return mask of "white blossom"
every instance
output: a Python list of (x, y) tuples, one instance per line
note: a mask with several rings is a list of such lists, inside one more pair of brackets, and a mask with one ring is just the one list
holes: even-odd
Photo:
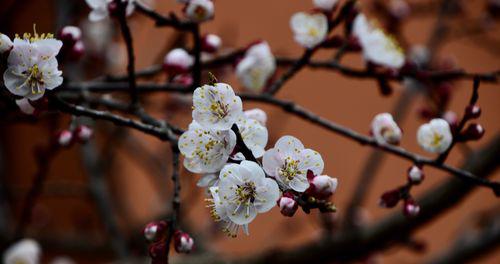
[(275, 177), (278, 182), (288, 189), (292, 189), (298, 192), (303, 192), (310, 187), (307, 178), (308, 170), (311, 170), (314, 175), (320, 175), (322, 172), (324, 167), (324, 163), (320, 154), (313, 150), (304, 148), (303, 144), (297, 138), (290, 136), (283, 136), (276, 142), (275, 147), (266, 151), (263, 157), (263, 165), (264, 169), (268, 175)]
[(370, 24), (364, 14), (358, 14), (355, 19), (353, 25), (353, 33), (358, 39), (363, 51), (363, 55), (366, 60), (378, 65), (380, 65), (391, 68), (398, 68), (402, 67), (405, 61), (405, 57), (401, 48), (393, 38), (385, 33), (381, 29), (377, 28)]
[(253, 109), (252, 109), (244, 111), (244, 114), (247, 118), (256, 120), (257, 121), (263, 126), (266, 126), (267, 119), (267, 115), (266, 112), (261, 109), (257, 108)]
[(402, 132), (393, 118), (391, 114), (387, 113), (382, 113), (377, 115), (376, 115), (372, 122), (371, 127), (371, 131), (376, 141), (380, 144), (386, 144), (384, 143), (393, 144), (398, 144), (400, 141), (402, 136)]
[(209, 188), (210, 193), (212, 198), (206, 200), (209, 204), (206, 206), (210, 208), (210, 214), (213, 220), (217, 222), (221, 222), (223, 226), (222, 229), (228, 236), (232, 237), (236, 237), (238, 233), (240, 228), (242, 228), (244, 233), (249, 236), (248, 224), (239, 225), (234, 222), (229, 218), (227, 208), (225, 203), (220, 197), (220, 192), (218, 186), (214, 186)]
[(449, 124), (443, 119), (438, 118), (430, 121), (429, 123), (421, 125), (417, 133), (417, 140), (420, 146), (425, 150), (432, 153), (442, 153), (446, 151), (452, 143), (453, 139)]
[(252, 153), (256, 159), (262, 157), (265, 151), (264, 149), (267, 144), (268, 138), (268, 132), (266, 127), (261, 125), (258, 121), (254, 119), (249, 119), (243, 115), (239, 117), (236, 123), (238, 127), (243, 140), (245, 144), (252, 152)]
[(185, 156), (184, 165), (189, 171), (196, 173), (213, 173), (219, 171), (227, 161), (236, 144), (236, 136), (233, 131), (229, 130), (222, 131), (220, 130), (212, 130), (202, 127), (194, 121), (189, 127), (188, 131), (184, 132), (180, 137), (178, 145), (181, 153)]
[(231, 86), (224, 83), (217, 83), (213, 85), (205, 85), (196, 89), (193, 95), (193, 109), (192, 116), (195, 121), (202, 126), (208, 129), (221, 130), (228, 130), (237, 120), (242, 114), (242, 102), (239, 96), (236, 96)]
[(164, 59), (163, 65), (166, 70), (169, 71), (176, 73), (181, 73), (186, 72), (191, 68), (194, 63), (194, 58), (185, 50), (181, 48), (177, 48), (172, 50), (168, 53), (167, 54)]
[(11, 40), (7, 35), (0, 33), (0, 55), (11, 50), (13, 48), (13, 44)]
[(327, 12), (332, 11), (334, 7), (338, 4), (338, 0), (313, 0), (313, 3), (315, 7)]
[[(95, 22), (95, 21), (99, 21), (109, 17), (109, 12), (108, 5), (114, 0), (85, 0), (88, 5), (92, 10), (89, 14), (88, 18), (90, 19), (88, 20)], [(132, 14), (135, 8), (134, 1), (136, 0), (122, 0), (123, 2), (127, 1), (126, 14), (128, 16)]]
[(62, 72), (58, 70), (58, 63), (56, 56), (59, 52), (62, 46), (62, 42), (53, 38), (51, 34), (45, 35), (46, 34), (39, 35), (35, 33), (34, 35), (26, 34), (21, 38), (15, 38), (13, 48), (9, 54), (8, 59), (8, 67), (3, 76), (5, 85), (8, 90), (15, 95), (24, 97), (31, 100), (36, 100), (40, 98), (44, 95), (46, 89), (51, 90), (61, 85), (63, 81)]
[(326, 16), (321, 13), (317, 13), (311, 14), (303, 12), (300, 12), (293, 15), (290, 21), (290, 25), (294, 34), (294, 38), (297, 43), (304, 47), (309, 48), (314, 48), (326, 39), (328, 32), (328, 20)]
[(220, 180), (219, 185), (219, 196), (223, 205), (226, 209), (227, 217), (236, 224), (241, 225), (248, 224), (255, 218), (258, 213), (263, 213), (268, 211), (274, 207), (280, 195), (280, 191), (277, 183), (272, 179), (266, 177), (264, 172), (260, 166), (255, 162), (243, 160), (240, 164), (228, 164), (222, 169), (219, 176)]
[(193, 21), (194, 22), (203, 22), (212, 19), (214, 15), (214, 5), (212, 1), (210, 0), (190, 0), (187, 4), (186, 8), (185, 9), (185, 13), (189, 20)]
[(209, 188), (218, 185), (219, 179), (218, 173), (206, 173), (208, 174), (204, 174), (198, 181), (196, 185), (199, 187), (205, 188)]
[(274, 73), (276, 69), (276, 64), (275, 59), (267, 42), (263, 41), (251, 46), (246, 52), (244, 57), (238, 64), (236, 68), (236, 75), (244, 87), (254, 91), (260, 92), (264, 87), (269, 79)]
[(1, 263), (8, 264), (20, 264), (18, 263), (27, 264), (36, 264), (40, 263), (41, 249), (39, 245), (35, 240), (29, 239), (23, 239), (10, 246), (3, 254), (3, 262)]

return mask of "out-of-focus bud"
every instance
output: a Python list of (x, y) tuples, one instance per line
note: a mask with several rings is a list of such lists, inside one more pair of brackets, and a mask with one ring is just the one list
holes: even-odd
[(167, 223), (164, 221), (155, 221), (147, 224), (143, 232), (146, 239), (151, 242), (155, 242), (160, 240), (165, 234), (167, 229)]
[(337, 5), (339, 1), (337, 0), (313, 0), (314, 7), (326, 12), (331, 12)]
[(409, 15), (411, 10), (409, 5), (408, 5), (407, 1), (403, 0), (391, 0), (388, 7), (388, 10), (393, 17), (398, 19), (402, 19), (408, 16)]
[(8, 247), (3, 253), (2, 263), (7, 264), (16, 264), (18, 263), (35, 264), (40, 262), (41, 255), (42, 251), (40, 245), (35, 240), (31, 239), (23, 239)]
[(68, 52), (68, 56), (70, 60), (76, 61), (78, 60), (84, 55), (85, 51), (85, 47), (83, 41), (77, 41)]
[(73, 134), (71, 131), (67, 130), (61, 130), (56, 136), (56, 140), (58, 145), (62, 147), (66, 147), (70, 146), (73, 141)]
[(390, 113), (381, 113), (376, 115), (372, 121), (371, 126), (371, 132), (376, 141), (380, 144), (393, 144), (397, 145), (400, 141), (402, 136), (402, 132)]
[(6, 52), (8, 52), (13, 48), (13, 44), (11, 40), (7, 35), (3, 34), (0, 33), (0, 55)]
[(176, 75), (172, 80), (172, 83), (180, 84), (185, 86), (189, 86), (193, 84), (193, 79), (191, 75), (189, 74), (178, 74), (180, 75)]
[(407, 172), (408, 177), (408, 181), (413, 184), (419, 184), (423, 181), (425, 176), (422, 169), (418, 166), (416, 165), (412, 165), (408, 170), (408, 174)]
[(409, 217), (414, 217), (418, 215), (420, 211), (420, 206), (411, 198), (407, 199), (406, 199), (404, 204), (403, 211), (404, 214)]
[(478, 140), (483, 137), (483, 136), (485, 132), (484, 128), (479, 124), (473, 123), (468, 126), (461, 135), (464, 140)]
[(192, 237), (191, 237), (186, 233), (179, 230), (176, 230), (174, 234), (174, 244), (175, 250), (179, 253), (190, 253), (192, 250), (194, 245), (194, 241)]
[(447, 121), (450, 126), (450, 127), (453, 131), (458, 125), (458, 117), (456, 113), (452, 111), (447, 111), (443, 114), (442, 118)]
[(18, 105), (18, 106), (21, 112), (28, 115), (32, 115), (34, 114), (36, 109), (32, 106), (30, 102), (27, 98), (22, 98), (24, 99), (19, 99), (14, 102)]
[(64, 45), (71, 46), (75, 44), (79, 41), (80, 41), (82, 36), (82, 32), (80, 28), (75, 26), (64, 26), (59, 33), (59, 38), (62, 42), (63, 40)]
[(210, 53), (214, 53), (218, 51), (222, 45), (222, 41), (220, 37), (214, 34), (208, 34), (204, 36), (203, 37), (201, 40), (202, 47), (202, 51)]
[(78, 140), (83, 143), (87, 142), (93, 135), (93, 130), (87, 126), (85, 125), (79, 125), (75, 130), (75, 134)]
[(163, 66), (164, 70), (168, 73), (174, 75), (188, 72), (192, 66), (194, 62), (194, 60), (191, 55), (189, 55), (185, 49), (177, 48), (172, 50), (165, 56)]
[(253, 108), (255, 109), (252, 109), (245, 111), (244, 112), (245, 117), (258, 121), (262, 126), (266, 126), (267, 119), (267, 115), (266, 112), (261, 109), (257, 108)]
[[(113, 0), (107, 4), (109, 5), (107, 6), (108, 10), (110, 16), (115, 17), (119, 15), (119, 7), (117, 1), (120, 1), (118, 0)], [(124, 0), (126, 1), (128, 0)]]
[(470, 105), (466, 107), (465, 114), (467, 119), (475, 119), (480, 117), (481, 113), (481, 108), (477, 105)]
[(288, 193), (284, 193), (282, 197), (281, 196), (277, 202), (277, 203), (280, 208), (280, 211), (282, 215), (286, 216), (291, 217), (294, 215), (298, 208), (298, 204), (295, 200), (292, 194)]
[(401, 193), (399, 189), (395, 189), (395, 190), (388, 191), (382, 194), (382, 195), (379, 201), (379, 206), (385, 208), (392, 208), (397, 205), (397, 204), (402, 197), (401, 198)]
[(306, 190), (307, 193), (318, 199), (325, 199), (329, 197), (335, 193), (338, 184), (338, 180), (336, 178), (332, 178), (326, 175), (319, 175), (310, 180), (310, 186), (308, 190)]
[(214, 15), (214, 5), (212, 1), (210, 0), (192, 0), (187, 3), (185, 8), (184, 11), (186, 16), (190, 21), (197, 22), (203, 22), (212, 19)]
[(151, 264), (163, 264), (168, 263), (168, 260), (166, 252), (167, 252), (167, 247), (163, 241), (155, 243), (154, 243), (150, 245), (148, 250), (151, 258)]

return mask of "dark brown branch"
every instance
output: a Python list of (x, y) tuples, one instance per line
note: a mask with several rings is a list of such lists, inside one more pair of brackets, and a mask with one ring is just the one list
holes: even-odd
[(187, 21), (181, 21), (172, 13), (168, 16), (164, 16), (156, 12), (150, 8), (144, 5), (138, 1), (134, 1), (134, 3), (138, 12), (143, 14), (148, 17), (154, 21), (157, 27), (167, 26), (172, 27), (178, 30), (190, 30), (197, 24)]
[(171, 145), (172, 157), (172, 180), (173, 184), (172, 207), (172, 213), (168, 223), (169, 223), (169, 227), (168, 234), (166, 242), (167, 248), (166, 254), (167, 260), (169, 253), (170, 249), (170, 245), (172, 242), (173, 236), (179, 225), (179, 220), (181, 204), (180, 195), (181, 188), (180, 181), (179, 169), (180, 157), (180, 150), (179, 152), (177, 141)]

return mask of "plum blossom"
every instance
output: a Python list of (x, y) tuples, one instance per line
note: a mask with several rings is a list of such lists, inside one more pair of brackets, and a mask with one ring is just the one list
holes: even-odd
[(256, 108), (254, 109), (252, 109), (244, 111), (244, 113), (245, 117), (249, 119), (253, 119), (259, 122), (262, 126), (266, 126), (267, 119), (267, 115), (262, 109)]
[(449, 124), (444, 119), (436, 118), (437, 119), (432, 119), (429, 123), (421, 125), (417, 133), (417, 140), (420, 146), (425, 150), (432, 153), (442, 153), (446, 151), (452, 143), (453, 139)]
[(210, 0), (190, 0), (186, 5), (185, 9), (184, 11), (188, 19), (194, 22), (203, 22), (212, 19), (214, 15), (214, 5), (212, 1)]
[(313, 3), (315, 7), (327, 12), (333, 11), (334, 6), (335, 8), (339, 1), (337, 0), (313, 0)]
[(36, 264), (40, 263), (40, 259), (41, 251), (40, 245), (34, 240), (30, 239), (23, 239), (10, 246), (3, 254), (3, 262), (1, 263), (8, 264), (20, 264), (18, 263), (27, 264)]
[(318, 175), (320, 176), (316, 176), (310, 180), (310, 186), (308, 190), (307, 191), (313, 196), (319, 199), (325, 199), (329, 197), (334, 194), (337, 188), (338, 184), (338, 180), (329, 176), (325, 175)]
[(33, 35), (26, 33), (23, 38), (17, 37), (14, 40), (14, 45), (8, 57), (8, 67), (3, 76), (5, 86), (12, 94), (23, 97), (33, 101), (42, 97), (47, 89), (51, 90), (61, 85), (63, 81), (62, 73), (58, 68), (58, 63), (56, 56), (59, 52), (62, 46), (62, 42), (53, 38), (52, 34), (45, 34), (39, 35), (36, 33)]
[(268, 132), (266, 127), (261, 125), (257, 120), (246, 118), (243, 114), (237, 121), (236, 123), (238, 127), (243, 140), (245, 144), (252, 152), (255, 158), (259, 158), (263, 156), (265, 151), (264, 149), (267, 144), (268, 138)]
[(300, 12), (293, 15), (290, 21), (290, 25), (294, 34), (294, 38), (297, 43), (306, 48), (310, 49), (315, 47), (325, 40), (327, 36), (328, 32), (328, 20), (326, 16), (321, 13), (317, 13), (311, 14), (303, 12)]
[(181, 48), (177, 48), (172, 50), (165, 56), (163, 64), (164, 69), (168, 72), (174, 74), (184, 73), (188, 72), (194, 63), (194, 58), (185, 50)]
[(218, 185), (219, 179), (218, 173), (206, 173), (208, 174), (204, 174), (198, 181), (196, 185), (199, 187), (205, 188), (209, 188)]
[(371, 127), (371, 131), (376, 141), (380, 144), (398, 144), (400, 141), (402, 136), (402, 132), (394, 120), (391, 114), (387, 113), (383, 113), (376, 115), (372, 122)]
[(420, 184), (423, 180), (425, 176), (423, 171), (419, 166), (415, 165), (412, 165), (408, 170), (408, 180), (413, 184)]
[(276, 61), (267, 42), (263, 41), (253, 45), (248, 48), (243, 59), (238, 64), (236, 68), (236, 75), (244, 87), (254, 91), (259, 92), (263, 89), (267, 82), (272, 76), (276, 69)]
[(322, 172), (324, 167), (324, 163), (320, 154), (313, 150), (304, 148), (303, 144), (297, 138), (290, 136), (283, 136), (276, 142), (275, 147), (266, 151), (263, 157), (263, 168), (268, 175), (274, 177), (285, 189), (292, 189), (298, 192), (303, 192), (308, 189), (310, 185), (307, 178), (307, 174), (309, 170), (315, 175), (320, 175)]
[(7, 35), (0, 33), (0, 55), (11, 50), (13, 47), (13, 43), (9, 37)]
[(225, 207), (226, 213), (230, 221), (238, 225), (244, 225), (249, 223), (256, 217), (258, 213), (263, 213), (268, 211), (274, 207), (280, 195), (280, 191), (277, 182), (266, 177), (264, 172), (260, 166), (255, 162), (243, 160), (240, 164), (227, 164), (221, 171), (219, 177), (220, 179), (218, 193), (220, 199), (220, 203)]
[(242, 114), (242, 102), (239, 96), (236, 96), (231, 86), (224, 83), (217, 83), (213, 85), (205, 85), (196, 89), (193, 95), (193, 108), (192, 117), (198, 124), (208, 129), (221, 130), (229, 130)]
[(362, 47), (365, 60), (375, 64), (391, 68), (401, 68), (405, 61), (405, 57), (401, 48), (393, 38), (378, 28), (376, 28), (369, 22), (364, 14), (358, 14), (354, 20), (353, 27), (353, 34), (358, 38), (359, 42)]
[(226, 233), (229, 237), (236, 237), (239, 232), (239, 229), (242, 228), (244, 233), (249, 236), (248, 224), (239, 225), (232, 221), (228, 216), (228, 212), (224, 202), (223, 201), (220, 196), (219, 186), (214, 186), (209, 188), (210, 193), (212, 198), (210, 199), (206, 199), (207, 205), (210, 209), (210, 214), (213, 220), (217, 222), (221, 222), (223, 227), (222, 226), (222, 231)]
[(184, 156), (184, 166), (190, 171), (194, 173), (213, 173), (219, 171), (227, 161), (235, 146), (236, 142), (236, 136), (232, 130), (212, 130), (203, 127), (193, 121), (188, 130), (181, 135), (178, 144), (180, 151)]
[[(87, 4), (92, 10), (89, 14), (88, 18), (89, 20), (94, 22), (102, 20), (109, 17), (109, 10), (108, 5), (114, 1), (112, 0), (85, 0)], [(122, 0), (122, 2), (127, 2), (126, 13), (127, 16), (131, 15), (135, 9), (134, 0)]]

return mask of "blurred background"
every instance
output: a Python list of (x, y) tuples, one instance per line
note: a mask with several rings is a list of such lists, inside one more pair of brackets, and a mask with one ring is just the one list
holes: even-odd
[[(44, 250), (44, 261), (49, 261), (55, 256), (68, 255), (78, 263), (107, 263), (117, 259), (116, 244), (103, 217), (110, 213), (116, 219), (119, 236), (124, 238), (133, 255), (145, 255), (146, 244), (142, 234), (143, 226), (151, 220), (161, 219), (170, 212), (170, 148), (168, 144), (136, 131), (116, 127), (108, 123), (94, 123), (95, 139), (86, 146), (76, 145), (59, 153), (50, 164), (48, 176), (41, 198), (34, 208), (32, 220), (29, 224), (27, 236), (38, 240)], [(378, 113), (392, 111), (403, 95), (406, 101), (398, 110), (405, 117), (400, 124), (404, 131), (401, 147), (426, 156), (416, 143), (416, 130), (426, 120), (421, 117), (421, 110), (430, 104), (428, 97), (416, 92), (406, 92), (402, 84), (393, 82), (394, 93), (388, 97), (381, 96), (374, 80), (350, 78), (329, 70), (305, 68), (280, 90), (277, 97), (291, 100), (332, 121), (368, 135), (370, 121)], [(77, 63), (62, 65), (66, 80), (83, 81), (107, 74), (124, 74), (126, 66), (126, 51), (116, 23), (111, 20), (92, 24), (86, 19), (89, 9), (83, 0), (0, 0), (0, 32), (12, 36), (16, 33), (31, 32), (35, 23), (38, 32), (56, 32), (65, 25), (75, 25), (82, 28), (86, 49), (84, 57)], [(234, 239), (228, 238), (214, 226), (204, 202), (204, 191), (195, 185), (199, 177), (181, 168), (182, 227), (193, 235), (198, 251), (210, 250), (226, 256), (245, 256), (276, 248), (294, 247), (321, 235), (321, 216), (315, 212), (307, 215), (300, 211), (292, 218), (285, 218), (275, 209), (258, 217), (250, 226), (250, 236), (241, 235)], [(293, 13), (312, 9), (311, 1), (263, 0), (243, 1), (215, 0), (215, 19), (201, 26), (202, 33), (214, 33), (221, 36), (225, 49), (244, 47), (256, 40), (267, 40), (276, 56), (299, 57), (303, 49), (294, 42), (288, 21)], [(44, 116), (36, 120), (0, 116), (0, 148), (1, 224), (4, 237), (13, 231), (19, 217), (23, 200), (30, 187), (37, 169), (35, 154), (36, 147), (46, 145), (51, 136), (50, 127), (67, 128), (70, 122), (69, 115)], [(244, 108), (260, 107), (268, 113), (269, 147), (281, 136), (289, 134), (301, 139), (303, 143), (321, 153), (325, 162), (325, 173), (339, 179), (339, 187), (333, 199), (339, 210), (331, 218), (342, 218), (366, 160), (373, 150), (291, 116), (277, 108), (246, 102)], [(436, 50), (434, 60), (439, 64), (455, 65), (470, 72), (491, 72), (500, 68), (500, 28), (494, 19), (485, 20), (487, 1), (461, 1), (459, 14), (449, 19), (450, 32)], [(499, 212), (500, 202), (489, 190), (478, 188), (462, 203), (417, 231), (413, 238), (424, 248), (399, 245), (378, 253), (363, 262), (379, 261), (383, 263), (421, 263), (448, 247), (463, 230), (474, 227), (483, 212)], [(152, 21), (137, 13), (129, 18), (136, 49), (137, 70), (161, 63), (167, 51), (176, 46), (189, 45), (190, 38), (169, 28), (155, 28)], [(406, 170), (412, 163), (387, 154), (383, 158), (360, 214), (360, 222), (370, 223), (400, 208), (386, 209), (377, 206), (381, 193), (406, 183)], [(457, 167), (462, 163), (466, 152), (479, 148), (500, 131), (500, 85), (485, 83), (481, 85), (479, 101), (482, 111), (479, 121), (487, 131), (482, 139), (454, 149), (447, 162)], [(408, 52), (412, 46), (427, 44), (435, 25), (440, 1), (407, 1), (423, 8), (413, 10), (401, 28), (405, 48)], [(191, 102), (188, 96), (156, 94), (144, 96), (146, 110), (156, 117), (166, 119), (185, 129), (189, 123)], [(472, 84), (470, 80), (454, 82), (451, 86), (451, 98), (446, 108), (461, 115), (469, 99)], [(426, 166), (426, 180), (411, 192), (416, 195), (452, 176)], [(104, 182), (111, 198), (112, 211), (102, 210), (90, 190), (99, 181)], [(182, 6), (173, 0), (148, 1), (160, 13), (175, 12), (181, 16)], [(219, 80), (240, 87), (230, 67), (215, 72)], [(360, 54), (349, 54), (342, 59), (343, 64), (361, 68), (363, 64)], [(496, 251), (477, 259), (474, 263), (499, 263), (500, 251)], [(374, 18), (380, 15), (372, 1), (359, 1), (362, 9)], [(325, 59), (332, 57), (332, 50), (317, 52), (314, 58)], [(83, 160), (82, 152), (96, 151), (95, 161)], [(164, 82), (166, 78), (161, 72), (147, 81)], [(97, 163), (98, 176), (86, 166), (90, 162)], [(487, 30), (474, 30), (476, 23)], [(490, 179), (500, 180), (500, 171)]]

